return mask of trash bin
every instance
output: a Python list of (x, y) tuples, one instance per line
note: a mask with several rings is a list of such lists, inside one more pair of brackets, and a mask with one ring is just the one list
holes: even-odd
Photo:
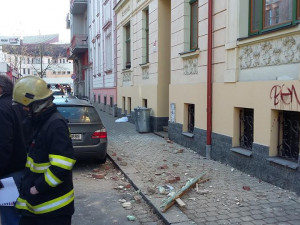
[(135, 111), (135, 118), (136, 130), (141, 133), (151, 132), (150, 123), (150, 114), (151, 108), (142, 107), (138, 107), (134, 109)]

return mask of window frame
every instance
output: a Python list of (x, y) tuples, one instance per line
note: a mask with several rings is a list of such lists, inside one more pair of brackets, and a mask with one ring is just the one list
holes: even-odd
[[(190, 3), (190, 49), (191, 51), (194, 50), (198, 49), (198, 15), (198, 0), (190, 0), (189, 5)], [(196, 21), (197, 27), (196, 25), (196, 30), (194, 33), (193, 20), (194, 16), (193, 11), (193, 7), (195, 7), (197, 8), (196, 13), (197, 11), (197, 17)], [(196, 36), (196, 40), (197, 40), (195, 45), (193, 45), (193, 38), (195, 38)]]
[(246, 108), (241, 108), (239, 114), (239, 145), (240, 147), (248, 150), (252, 150), (253, 145), (254, 141), (254, 109)]
[(253, 25), (252, 21), (254, 9), (253, 5), (255, 0), (249, 0), (249, 25), (248, 30), (249, 36), (253, 36), (265, 33), (270, 31), (284, 28), (291, 25), (294, 25), (300, 22), (300, 10), (299, 8), (300, 4), (300, 0), (292, 0), (292, 19), (279, 24), (277, 24), (270, 26), (265, 26), (265, 18), (266, 12), (264, 7), (266, 0), (262, 0), (260, 4), (259, 10), (262, 10), (260, 11), (258, 21), (259, 19), (259, 28), (254, 30), (252, 29)]
[(128, 23), (125, 27), (125, 67), (126, 69), (130, 69), (131, 67), (131, 30), (130, 23)]

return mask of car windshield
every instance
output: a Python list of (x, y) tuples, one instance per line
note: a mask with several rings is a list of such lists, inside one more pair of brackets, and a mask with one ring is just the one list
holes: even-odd
[(58, 108), (57, 106), (58, 111), (70, 122), (68, 123), (99, 123), (100, 121), (100, 119), (97, 112), (93, 107), (77, 106), (59, 106)]
[(64, 92), (62, 91), (53, 91), (53, 95), (64, 95)]

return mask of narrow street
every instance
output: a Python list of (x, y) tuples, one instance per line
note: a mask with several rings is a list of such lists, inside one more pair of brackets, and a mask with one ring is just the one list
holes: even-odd
[[(104, 165), (100, 165), (90, 160), (78, 160), (74, 169), (73, 176), (75, 191), (75, 213), (72, 219), (72, 225), (111, 225), (115, 224), (124, 225), (128, 224), (137, 225), (161, 225), (163, 224), (139, 195), (135, 191), (133, 187), (128, 183), (121, 172), (115, 168), (109, 159)], [(128, 202), (130, 202), (131, 207), (123, 208), (121, 200)], [(126, 217), (130, 215), (134, 216), (137, 219), (134, 221), (129, 221)], [(98, 178), (102, 178), (101, 175), (105, 175), (103, 179), (94, 178), (97, 173)]]

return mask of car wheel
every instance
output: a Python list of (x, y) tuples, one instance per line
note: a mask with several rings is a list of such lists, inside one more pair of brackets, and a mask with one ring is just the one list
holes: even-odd
[(103, 157), (105, 158), (100, 158), (96, 159), (97, 163), (104, 164), (106, 161), (107, 160), (107, 156)]

